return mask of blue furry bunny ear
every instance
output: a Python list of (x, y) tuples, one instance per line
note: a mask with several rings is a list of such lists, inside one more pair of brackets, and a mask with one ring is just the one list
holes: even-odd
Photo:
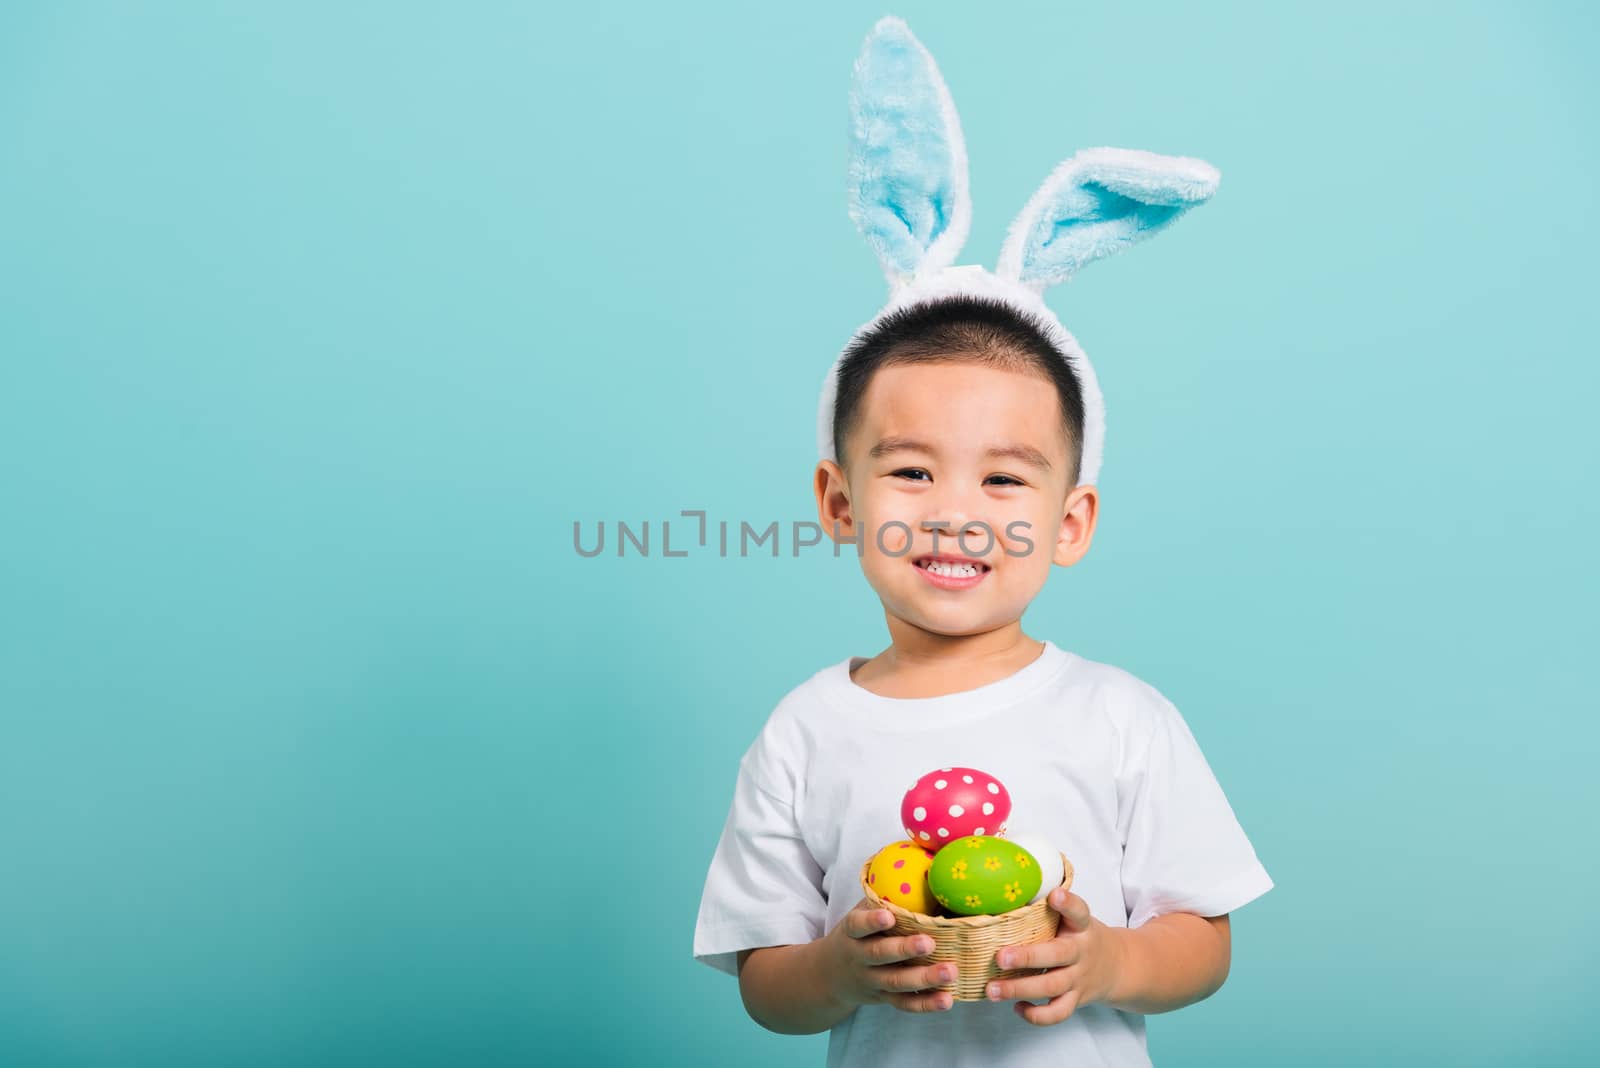
[(887, 15), (874, 24), (855, 63), (851, 94), (851, 132), (848, 174), (849, 214), (878, 257), (892, 288), (916, 276), (952, 265), (967, 237), (971, 219), (967, 156), (954, 104), (933, 59), (901, 19)]
[(1084, 150), (1061, 163), (1038, 189), (1010, 226), (994, 273), (1020, 281), (1036, 291), (1065, 280), (1085, 264), (1118, 251), (1163, 229), (1188, 209), (1209, 199), (1219, 185), (1219, 171), (1200, 159), (1164, 156), (1137, 150), (1100, 148)]

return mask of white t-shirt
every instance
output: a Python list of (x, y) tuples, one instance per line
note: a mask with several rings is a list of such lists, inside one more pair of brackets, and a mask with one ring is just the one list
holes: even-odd
[[(693, 957), (735, 976), (737, 950), (809, 942), (828, 932), (863, 896), (858, 873), (871, 854), (904, 836), (899, 807), (906, 787), (936, 767), (969, 766), (991, 773), (1007, 788), (1013, 803), (1007, 830), (1041, 835), (1067, 855), (1076, 872), (1071, 888), (1106, 925), (1136, 927), (1155, 916), (1180, 910), (1213, 917), (1239, 908), (1273, 886), (1180, 713), (1158, 690), (1120, 668), (1083, 658), (1045, 641), (1041, 656), (1011, 676), (968, 691), (917, 699), (883, 697), (853, 682), (849, 672), (866, 658), (850, 657), (817, 673), (783, 697), (741, 760), (731, 807), (705, 881), (694, 938)], [(1149, 1065), (1143, 1017), (1098, 1003), (1078, 1008), (1064, 1023), (1042, 1027), (1018, 1019), (1010, 1001), (957, 1001), (950, 1010), (911, 1014), (887, 1004), (861, 1005), (829, 1033), (828, 1068), (926, 1066)]]

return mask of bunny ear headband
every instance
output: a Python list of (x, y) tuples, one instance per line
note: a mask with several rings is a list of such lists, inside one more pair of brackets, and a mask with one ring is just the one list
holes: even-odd
[[(953, 266), (969, 232), (971, 213), (966, 152), (953, 102), (932, 57), (900, 18), (886, 15), (873, 27), (855, 64), (851, 96), (851, 132), (848, 187), (850, 216), (876, 253), (890, 286), (890, 302), (854, 334), (852, 341), (873, 330), (886, 315), (911, 305), (957, 295), (993, 297), (1037, 317), (1081, 383), (1085, 422), (1079, 486), (1096, 482), (1103, 450), (1104, 405), (1094, 371), (1080, 347), (1043, 302), (1042, 291), (1071, 277), (1080, 267), (1154, 234), (1214, 193), (1221, 175), (1205, 161), (1115, 148), (1085, 149), (1058, 165), (1011, 222), (993, 273), (978, 265)], [(842, 351), (825, 378), (818, 415), (818, 446), (820, 457), (837, 462), (833, 444), (833, 415)]]

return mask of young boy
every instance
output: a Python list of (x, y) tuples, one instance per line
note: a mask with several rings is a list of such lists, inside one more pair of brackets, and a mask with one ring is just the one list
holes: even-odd
[[(949, 266), (959, 239), (941, 246), (938, 227), (915, 232), (913, 259), (899, 263), (874, 240), (899, 296), (850, 343), (831, 372), (820, 410), (815, 495), (823, 529), (856, 547), (864, 575), (883, 605), (891, 644), (874, 658), (851, 656), (818, 672), (782, 698), (741, 760), (733, 801), (706, 878), (694, 938), (694, 957), (737, 977), (751, 1018), (776, 1033), (830, 1032), (828, 1065), (1148, 1065), (1143, 1015), (1178, 1008), (1214, 993), (1230, 969), (1229, 914), (1273, 886), (1181, 715), (1160, 692), (1131, 674), (1025, 634), (1020, 619), (1055, 565), (1071, 566), (1087, 554), (1095, 529), (1102, 411), (1092, 372), (1073, 340), (1016, 286), (1072, 240), (1058, 223), (1048, 249), (1011, 248), (1012, 282)], [(1011, 829), (1048, 841), (1074, 865), (1072, 888), (1048, 895), (1059, 924), (1053, 940), (998, 949), (997, 965), (1027, 973), (991, 984), (986, 1001), (952, 1001), (953, 964), (917, 963), (934, 948), (926, 936), (891, 936), (889, 912), (869, 907), (858, 881), (863, 862), (903, 834), (898, 810), (905, 787), (932, 769), (957, 765), (981, 768), (1003, 781), (1012, 799)], [(857, 69), (858, 85), (881, 85), (883, 69), (943, 92), (930, 60), (897, 19), (878, 24)], [(930, 215), (964, 231), (964, 171), (956, 199)], [(962, 151), (934, 156), (965, 167)], [(1099, 225), (1111, 214), (1103, 203), (1092, 214)], [(946, 107), (946, 136), (959, 137)], [(1032, 224), (1012, 227), (1023, 242)]]

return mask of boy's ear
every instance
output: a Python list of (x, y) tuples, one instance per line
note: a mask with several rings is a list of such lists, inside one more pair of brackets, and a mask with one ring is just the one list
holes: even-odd
[(840, 536), (854, 536), (855, 520), (849, 496), (848, 482), (840, 466), (834, 461), (824, 460), (819, 462), (814, 472), (814, 491), (818, 508), (818, 518), (825, 534), (830, 537), (835, 537), (835, 525)]
[(850, 216), (873, 249), (893, 289), (918, 273), (936, 271), (954, 263), (969, 232), (971, 215), (967, 157), (953, 101), (930, 54), (900, 18), (886, 15), (873, 26), (856, 61), (850, 96), (851, 126), (847, 182)]
[(1070, 490), (1068, 496), (1069, 506), (1065, 508), (1055, 544), (1052, 548), (1052, 563), (1062, 566), (1073, 566), (1087, 554), (1096, 528), (1099, 511), (1099, 489), (1093, 485), (1083, 485)]
[(1015, 279), (1038, 291), (1065, 280), (1085, 264), (1121, 250), (1163, 229), (1188, 209), (1209, 199), (1217, 187), (1221, 174), (1207, 162), (1193, 158), (1164, 156), (1137, 150), (1098, 148), (1081, 151), (1058, 165), (1011, 223), (994, 273)]

